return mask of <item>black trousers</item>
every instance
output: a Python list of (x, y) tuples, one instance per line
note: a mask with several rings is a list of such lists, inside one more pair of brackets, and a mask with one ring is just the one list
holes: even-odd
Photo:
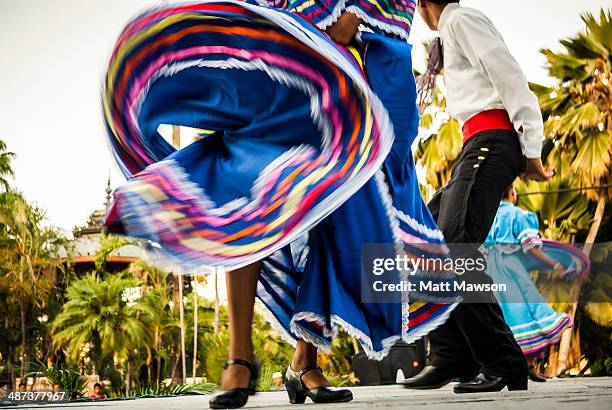
[[(435, 194), (428, 206), (444, 235), (452, 255), (456, 258), (483, 258), (478, 249), (485, 239), (491, 227), (505, 188), (509, 186), (519, 174), (522, 166), (522, 153), (517, 134), (512, 131), (501, 131), (493, 130), (479, 133), (467, 141), (453, 170), (448, 184)], [(458, 375), (466, 376), (473, 375), (479, 371), (496, 376), (513, 376), (527, 373), (527, 362), (510, 329), (505, 323), (501, 309), (493, 293), (489, 292), (479, 296), (489, 303), (461, 303), (452, 313), (448, 321), (429, 335), (433, 365), (458, 370)], [(491, 278), (484, 271), (472, 270), (457, 278), (466, 282), (492, 282)]]

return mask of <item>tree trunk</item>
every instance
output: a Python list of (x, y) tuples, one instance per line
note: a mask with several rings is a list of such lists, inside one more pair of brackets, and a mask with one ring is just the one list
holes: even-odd
[(13, 362), (14, 364), (14, 357), (13, 350), (11, 345), (9, 345), (8, 368), (10, 381), (10, 386), (12, 386), (12, 388), (16, 390), (16, 386), (15, 385), (16, 381), (15, 376)]
[[(174, 306), (173, 308), (174, 312), (174, 316), (178, 314), (180, 319), (180, 312), (182, 304), (181, 300), (182, 296), (181, 297), (180, 282), (182, 278), (179, 274), (173, 274), (173, 290), (172, 288)], [(175, 384), (180, 384), (183, 377), (181, 373), (182, 369), (179, 372), (178, 367), (181, 361), (181, 354), (180, 343), (178, 347), (175, 351), (177, 359), (173, 366), (172, 373), (172, 379)], [(179, 318), (179, 328), (183, 329), (182, 328), (182, 322)], [(177, 345), (173, 344), (173, 349)]]
[[(603, 218), (606, 204), (607, 194), (606, 190), (602, 190), (598, 199), (597, 206), (594, 217), (593, 222), (591, 226), (585, 242), (588, 245), (594, 244)], [(590, 246), (587, 250), (585, 246), (585, 253), (590, 254)]]
[(128, 360), (126, 364), (126, 374), (125, 378), (126, 390), (126, 397), (130, 397), (131, 383), (131, 376), (130, 365), (130, 361)]
[[(180, 359), (182, 365), (181, 368), (180, 379), (184, 385), (186, 373), (185, 365), (185, 360), (184, 353), (185, 355), (184, 332), (184, 318), (182, 294), (183, 280), (182, 276), (175, 274), (174, 277), (174, 284), (173, 293), (175, 305), (175, 309), (178, 307), (180, 319), (180, 329), (181, 343), (180, 354), (178, 357), (173, 370), (172, 378), (175, 382), (176, 365)], [(180, 148), (180, 126), (176, 125), (172, 125), (172, 144), (178, 151)]]
[(196, 289), (197, 287), (197, 278), (198, 277), (194, 276), (193, 298), (194, 306), (193, 339), (194, 337), (193, 347), (192, 372), (193, 381), (194, 385), (196, 383), (197, 357), (198, 333), (198, 298)]
[(183, 277), (179, 275), (179, 297), (180, 301), (179, 305), (180, 325), (180, 338), (181, 348), (180, 346), (181, 354), (181, 376), (182, 384), (186, 384), (186, 372), (185, 339), (185, 324), (184, 317), (183, 294)]
[(178, 367), (181, 360), (180, 352), (179, 351), (176, 357), (176, 360), (173, 366), (171, 380), (175, 383), (179, 385), (183, 377), (179, 374), (177, 374)]
[(354, 351), (354, 354), (358, 354), (360, 351), (359, 343), (358, 343), (357, 339), (353, 336), (351, 336), (351, 339)]
[(213, 325), (214, 335), (218, 335), (219, 331), (220, 311), (219, 299), (218, 284), (218, 268), (215, 268), (214, 273), (214, 289), (215, 293), (214, 306), (214, 320)]
[(20, 376), (23, 380), (23, 378), (27, 372), (27, 356), (26, 352), (27, 344), (27, 338), (26, 331), (27, 327), (26, 324), (27, 318), (26, 311), (23, 300), (20, 300), (20, 316), (21, 324), (20, 322), (21, 328), (21, 357), (20, 364), (21, 362)]
[[(600, 194), (597, 202), (597, 206), (592, 224), (590, 228), (585, 242), (584, 253), (589, 256), (592, 246), (595, 242), (604, 214), (607, 196), (607, 190), (603, 190)], [(567, 366), (567, 361), (570, 349), (570, 345), (572, 337), (572, 327), (564, 331), (559, 347), (558, 370), (562, 372), (568, 371)], [(574, 299), (575, 301), (572, 305), (571, 310), (568, 314), (573, 321), (574, 319), (577, 307), (577, 304), (580, 292), (581, 282), (579, 281), (576, 285)]]
[(156, 359), (157, 363), (156, 372), (156, 382), (161, 383), (162, 378), (161, 367), (161, 341), (160, 330), (158, 326), (156, 326), (155, 331), (155, 339)]

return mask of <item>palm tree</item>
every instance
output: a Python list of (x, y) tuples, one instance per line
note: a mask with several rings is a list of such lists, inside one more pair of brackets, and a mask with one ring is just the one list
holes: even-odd
[(24, 197), (19, 193), (10, 190), (0, 193), (0, 273), (7, 282), (8, 297), (19, 306), (21, 346), (21, 372), (23, 376), (27, 371), (30, 347), (28, 340), (28, 329), (29, 319), (42, 310), (48, 302), (49, 294), (55, 279), (55, 272), (62, 268), (62, 263), (57, 257), (65, 241), (56, 230), (40, 226), (44, 219), (44, 214), (42, 210), (27, 203)]
[[(585, 31), (560, 42), (564, 50), (558, 53), (548, 49), (541, 50), (547, 59), (547, 65), (550, 76), (557, 79), (557, 84), (551, 87), (533, 85), (546, 118), (545, 131), (551, 150), (548, 159), (560, 176), (581, 187), (599, 187), (612, 183), (612, 12), (601, 9), (599, 21), (591, 12), (581, 15), (585, 25)], [(586, 190), (586, 196), (596, 202), (595, 213), (585, 241), (588, 245), (594, 243), (603, 219), (606, 202), (612, 195), (612, 188)], [(561, 369), (565, 368), (571, 335), (571, 330), (565, 332), (560, 348), (559, 361)], [(575, 303), (570, 316), (574, 316), (577, 307)]]
[[(552, 148), (548, 160), (555, 168), (558, 175), (580, 186), (586, 187), (607, 185), (612, 182), (612, 13), (601, 9), (599, 22), (591, 13), (585, 13), (582, 18), (586, 26), (586, 31), (560, 42), (566, 50), (558, 54), (548, 49), (541, 50), (547, 59), (547, 65), (550, 76), (557, 79), (557, 84), (551, 87), (546, 87), (534, 85), (534, 90), (538, 95), (542, 109), (546, 117), (545, 132)], [(612, 189), (585, 190), (587, 197), (597, 203), (596, 211), (585, 242), (594, 243), (601, 224), (607, 199), (612, 197)]]
[(15, 155), (14, 153), (6, 151), (6, 144), (0, 139), (0, 186), (2, 186), (5, 191), (9, 189), (9, 185), (6, 176), (13, 176), (13, 171), (11, 166), (11, 162)]
[(95, 260), (95, 265), (96, 271), (103, 275), (106, 271), (106, 261), (109, 256), (114, 252), (118, 250), (122, 247), (131, 244), (133, 241), (125, 237), (113, 235), (107, 235), (106, 233), (102, 233), (100, 240), (100, 245), (96, 253)]
[(446, 98), (440, 88), (436, 86), (431, 97), (431, 103), (420, 119), (420, 128), (428, 131), (437, 130), (427, 137), (419, 140), (415, 153), (416, 164), (425, 170), (425, 180), (428, 191), (425, 196), (429, 199), (433, 193), (445, 185), (450, 178), (452, 168), (461, 151), (462, 143), (462, 136), (458, 122), (450, 116), (446, 108)]
[(197, 367), (197, 358), (198, 336), (198, 308), (199, 310), (198, 301), (198, 295), (197, 291), (198, 283), (198, 276), (194, 274), (193, 281), (193, 287), (192, 291), (193, 297), (193, 342), (192, 365), (192, 371), (193, 383), (196, 383)]
[(161, 382), (163, 378), (162, 367), (162, 361), (168, 359), (169, 355), (164, 345), (164, 339), (179, 328), (179, 323), (173, 314), (173, 311), (170, 306), (171, 296), (171, 290), (169, 285), (169, 281), (172, 274), (150, 266), (143, 261), (133, 262), (129, 269), (134, 277), (138, 271), (143, 278), (147, 286), (147, 289), (139, 303), (139, 307), (149, 315), (148, 322), (153, 334), (152, 343), (148, 350), (150, 353), (147, 362), (149, 366), (154, 359), (156, 363), (155, 374), (154, 378), (156, 382)]
[[(592, 213), (589, 209), (589, 202), (584, 195), (576, 191), (564, 191), (568, 186), (568, 182), (556, 177), (548, 182), (540, 182), (519, 180), (514, 184), (519, 194), (518, 205), (522, 208), (536, 213), (540, 220), (540, 227), (543, 237), (566, 242), (572, 242), (577, 234), (588, 230), (592, 220)], [(524, 195), (529, 192), (542, 192), (544, 193)]]
[[(184, 278), (180, 273), (175, 273), (174, 299), (175, 305), (175, 309), (177, 309), (179, 313), (180, 337), (180, 360), (181, 366), (180, 383), (185, 385), (186, 371), (185, 333), (184, 308), (183, 294)], [(181, 140), (180, 135), (181, 133), (180, 126), (176, 125), (172, 125), (172, 144), (178, 151), (180, 148)], [(178, 365), (178, 358), (177, 363)]]
[(110, 275), (102, 281), (95, 273), (91, 273), (69, 285), (66, 294), (66, 302), (52, 324), (53, 342), (56, 348), (63, 348), (68, 359), (75, 364), (82, 354), (84, 346), (88, 345), (93, 347), (94, 360), (99, 366), (105, 358), (115, 358), (118, 362), (129, 364), (125, 374), (126, 380), (126, 391), (129, 392), (131, 385), (131, 375), (130, 360), (138, 348), (145, 346), (150, 338), (150, 327), (148, 321), (147, 308), (126, 296), (126, 291), (141, 286), (140, 282), (122, 275)]

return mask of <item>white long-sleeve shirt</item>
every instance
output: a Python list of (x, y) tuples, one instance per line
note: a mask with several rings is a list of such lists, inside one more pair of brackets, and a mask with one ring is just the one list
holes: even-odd
[(541, 156), (543, 133), (543, 121), (537, 99), (528, 86), (527, 81), (520, 67), (509, 51), (501, 35), (490, 20), (479, 11), (452, 3), (446, 6), (441, 14), (438, 26), (443, 46), (444, 62), (444, 81), (447, 92), (447, 107), (450, 113), (462, 123), (483, 111), (493, 109), (505, 109), (508, 113), (519, 138), (523, 154), (528, 158), (537, 158)]

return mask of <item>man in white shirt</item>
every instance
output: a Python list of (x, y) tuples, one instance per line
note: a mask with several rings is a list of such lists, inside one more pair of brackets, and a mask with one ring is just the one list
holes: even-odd
[[(460, 6), (458, 0), (420, 0), (418, 10), (430, 29), (439, 31), (443, 52), (443, 66), (448, 108), (451, 114), (463, 123), (464, 145), (449, 182), (434, 196), (429, 206), (455, 258), (482, 258), (478, 250), (490, 229), (504, 190), (521, 174), (527, 179), (549, 180), (553, 173), (544, 169), (540, 158), (543, 135), (543, 123), (537, 100), (530, 90), (521, 69), (510, 53), (502, 37), (489, 19), (479, 11)], [(480, 293), (476, 301), (473, 294), (464, 294), (464, 302), (457, 307), (447, 322), (430, 334), (432, 364), (416, 376), (403, 382), (406, 387), (423, 389), (440, 387), (457, 377), (462, 381), (453, 388), (456, 393), (501, 391), (505, 386), (510, 390), (527, 390), (527, 363), (505, 320), (493, 293)], [(484, 270), (472, 270), (458, 278), (467, 283), (491, 283), (491, 279)]]

